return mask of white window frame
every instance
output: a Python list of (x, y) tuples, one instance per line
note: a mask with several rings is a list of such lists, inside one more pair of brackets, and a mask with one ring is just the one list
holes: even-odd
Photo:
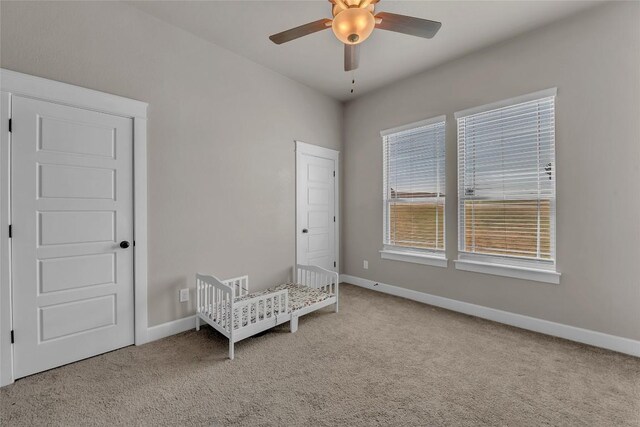
[[(557, 270), (555, 247), (556, 237), (555, 214), (551, 219), (551, 237), (554, 243), (552, 251), (552, 261), (544, 262), (497, 255), (467, 253), (462, 250), (461, 241), (465, 238), (464, 231), (461, 227), (461, 221), (460, 212), (458, 212), (458, 259), (453, 261), (457, 270), (462, 270), (523, 279), (554, 284), (559, 284), (561, 274)], [(557, 94), (557, 88), (548, 89), (508, 99), (460, 111), (455, 113), (456, 122), (461, 118), (480, 113), (545, 98), (554, 97), (554, 105)], [(462, 197), (458, 193), (458, 198)]]
[[(385, 244), (385, 235), (388, 224), (386, 201), (383, 198), (383, 249), (379, 251), (382, 259), (414, 263), (419, 264), (446, 268), (448, 264), (446, 256), (446, 196), (447, 192), (445, 190), (445, 205), (444, 214), (442, 219), (443, 235), (443, 245), (444, 249), (441, 253), (425, 249), (395, 246)], [(388, 129), (382, 130), (379, 135), (384, 139), (385, 136), (420, 127), (441, 123), (445, 126), (445, 152), (446, 150), (446, 115), (439, 116), (419, 121)], [(386, 185), (387, 177), (383, 162), (383, 185)], [(444, 181), (442, 186), (446, 187), (446, 174)]]

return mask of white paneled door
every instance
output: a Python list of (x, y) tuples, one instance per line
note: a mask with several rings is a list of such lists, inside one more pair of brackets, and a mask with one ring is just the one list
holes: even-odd
[(336, 205), (335, 201), (337, 160), (335, 151), (298, 143), (297, 150), (297, 227), (297, 264), (314, 265), (337, 272), (336, 225)]
[(15, 341), (14, 348), (14, 377), (18, 378), (135, 343), (134, 342), (133, 251), (133, 133), (132, 119), (31, 99), (14, 96), (12, 102), (12, 278)]

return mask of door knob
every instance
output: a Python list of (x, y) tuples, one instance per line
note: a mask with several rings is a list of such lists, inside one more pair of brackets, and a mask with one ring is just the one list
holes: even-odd
[(127, 241), (123, 241), (120, 243), (120, 247), (124, 249), (127, 249), (130, 245), (131, 244)]
[(302, 230), (302, 233), (308, 233), (308, 228), (307, 230), (306, 228)]

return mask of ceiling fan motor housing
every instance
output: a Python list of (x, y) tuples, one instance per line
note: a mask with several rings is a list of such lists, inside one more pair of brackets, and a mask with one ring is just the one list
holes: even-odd
[[(343, 0), (343, 3), (349, 8), (359, 8), (363, 0)], [(333, 17), (337, 16), (340, 12), (344, 10), (342, 7), (332, 0), (328, 0), (333, 3), (332, 10)], [(375, 4), (376, 2), (372, 1), (371, 3), (367, 5), (364, 9), (368, 10), (373, 16), (375, 9)]]

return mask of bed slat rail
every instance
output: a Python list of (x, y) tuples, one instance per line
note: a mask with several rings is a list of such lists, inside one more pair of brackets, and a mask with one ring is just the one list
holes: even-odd
[(232, 312), (235, 290), (233, 286), (224, 283), (215, 277), (211, 276), (196, 274), (196, 309), (198, 313), (210, 319), (220, 331), (229, 336), (232, 330)]
[(237, 324), (236, 332), (240, 329), (250, 327), (261, 322), (276, 321), (278, 315), (284, 315), (288, 310), (288, 291), (286, 289), (258, 296), (248, 299), (235, 302), (233, 306)]
[(236, 297), (241, 297), (249, 294), (248, 275), (244, 275), (246, 276), (242, 276), (230, 279), (222, 280), (222, 283), (229, 286), (234, 288)]
[(338, 286), (339, 278), (338, 273), (316, 266), (303, 265), (297, 264), (295, 271), (295, 281), (300, 284), (325, 291), (333, 295), (338, 296)]

